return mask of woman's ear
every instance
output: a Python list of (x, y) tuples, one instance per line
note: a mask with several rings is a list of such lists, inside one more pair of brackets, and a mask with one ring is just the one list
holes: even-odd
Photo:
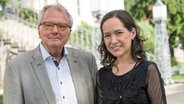
[(136, 35), (136, 28), (133, 27), (131, 31), (131, 39), (134, 39)]

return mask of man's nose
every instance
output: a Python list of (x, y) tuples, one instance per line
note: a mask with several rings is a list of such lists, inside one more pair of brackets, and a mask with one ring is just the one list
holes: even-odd
[(58, 28), (56, 24), (55, 26), (54, 24), (52, 32), (53, 31), (54, 32), (58, 32)]

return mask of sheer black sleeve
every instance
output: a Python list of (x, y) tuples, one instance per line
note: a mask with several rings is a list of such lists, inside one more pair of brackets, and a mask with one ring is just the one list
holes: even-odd
[(148, 68), (148, 72), (146, 80), (147, 80), (147, 89), (148, 95), (152, 103), (153, 104), (167, 104), (165, 92), (164, 85), (163, 81), (161, 77), (161, 74), (158, 69), (156, 64), (154, 63), (153, 63), (149, 65)]
[(96, 75), (96, 97), (97, 103), (95, 104), (103, 104), (102, 98), (104, 98), (102, 96), (102, 92), (99, 80), (99, 70)]

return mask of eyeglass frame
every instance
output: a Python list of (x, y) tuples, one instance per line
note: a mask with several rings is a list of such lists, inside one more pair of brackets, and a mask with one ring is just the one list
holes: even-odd
[[(55, 25), (56, 25), (57, 29), (60, 31), (65, 31), (68, 27), (69, 29), (69, 25), (66, 23), (59, 23), (47, 22), (43, 22), (38, 26), (43, 26), (44, 28), (45, 29), (49, 31), (52, 31), (53, 30)], [(45, 27), (49, 25), (44, 25), (47, 23), (53, 24), (51, 25), (50, 26), (51, 27)], [(59, 26), (60, 24), (62, 27), (60, 29)], [(62, 24), (63, 25), (61, 25), (61, 24)], [(49, 28), (50, 28), (50, 29), (49, 30)]]

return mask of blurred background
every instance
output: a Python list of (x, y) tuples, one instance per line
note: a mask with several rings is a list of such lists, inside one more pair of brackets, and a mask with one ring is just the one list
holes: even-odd
[(97, 48), (99, 44), (101, 36), (99, 30), (99, 26), (101, 19), (105, 13), (115, 9), (123, 9), (129, 11), (140, 27), (142, 29), (141, 34), (143, 36), (147, 39), (144, 44), (144, 48), (147, 53), (148, 59), (156, 62), (158, 66), (164, 80), (166, 86), (174, 85), (179, 82), (184, 82), (184, 28), (184, 7), (183, 9), (184, 1), (182, 0), (0, 0), (0, 88), (3, 93), (3, 78), (6, 64), (8, 60), (12, 58), (18, 54), (32, 49), (36, 47), (40, 42), (37, 31), (38, 14), (44, 5), (51, 4), (61, 4), (66, 7), (73, 17), (74, 21), (73, 31), (67, 46), (72, 47), (91, 52), (96, 56), (97, 63), (100, 68), (100, 57)]

